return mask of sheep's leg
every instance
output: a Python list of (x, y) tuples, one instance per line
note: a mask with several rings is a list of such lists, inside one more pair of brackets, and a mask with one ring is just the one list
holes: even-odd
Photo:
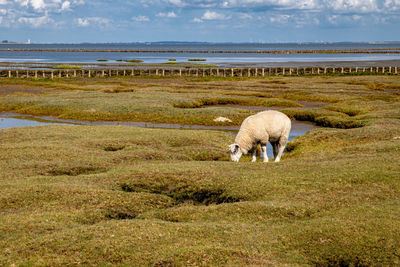
[(279, 151), (277, 157), (275, 158), (275, 162), (279, 162), (284, 150), (287, 140), (287, 138), (281, 138), (279, 141)]
[(276, 159), (278, 153), (279, 147), (279, 143), (277, 142), (273, 142), (271, 143), (273, 150), (274, 159)]
[(257, 158), (256, 159), (257, 150), (257, 146), (252, 152), (252, 162), (256, 162)]
[(261, 147), (261, 152), (260, 159), (263, 159), (263, 162), (268, 162), (267, 149), (267, 144), (262, 144)]

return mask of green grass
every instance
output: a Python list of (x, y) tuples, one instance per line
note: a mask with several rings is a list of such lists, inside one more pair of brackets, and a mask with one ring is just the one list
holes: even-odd
[(171, 59), (173, 58), (169, 59), (168, 60), (168, 61), (173, 62), (177, 61), (175, 60), (177, 59)]
[(97, 59), (97, 61), (101, 62), (105, 62), (109, 60), (105, 59)]
[(55, 65), (57, 66), (53, 66), (50, 68), (57, 69), (82, 69), (82, 67), (81, 66), (73, 65)]
[[(287, 77), (255, 78), (179, 77), (168, 78), (160, 77), (138, 78), (134, 77), (75, 79), (62, 78), (53, 80), (35, 79), (24, 80), (16, 79), (1, 80), (0, 84), (12, 84), (20, 88), (20, 95), (10, 94), (0, 98), (0, 112), (12, 112), (27, 114), (53, 116), (66, 119), (85, 120), (94, 121), (98, 120), (115, 121), (145, 121), (159, 123), (170, 123), (212, 125), (220, 125), (213, 119), (222, 115), (234, 121), (229, 125), (239, 125), (244, 118), (256, 112), (247, 110), (245, 106), (275, 107), (296, 119), (313, 122), (321, 126), (337, 128), (352, 128), (367, 125), (374, 119), (383, 118), (400, 118), (400, 112), (398, 88), (400, 81), (397, 77), (382, 76), (338, 77), (321, 77)], [(297, 101), (324, 102), (325, 106), (317, 108), (302, 107)], [(23, 95), (24, 88), (43, 88), (43, 94)], [(365, 84), (381, 83), (388, 89), (380, 90), (371, 89)], [(45, 93), (47, 89), (52, 89), (52, 94)]]
[[(128, 120), (211, 125), (215, 116), (230, 117), (236, 125), (253, 112), (239, 107), (243, 105), (278, 106), (291, 117), (334, 128), (318, 128), (290, 142), (280, 163), (250, 163), (250, 156), (243, 156), (238, 164), (229, 162), (228, 147), (235, 137), (222, 131), (151, 129), (117, 126), (50, 126), (28, 127), (0, 130), (0, 266), (39, 266), (83, 265), (172, 266), (396, 266), (400, 264), (400, 113), (399, 78), (387, 76), (327, 77), (285, 77), (260, 79), (199, 77), (195, 78), (137, 77), (77, 79), (0, 79), (0, 106), (1, 111), (91, 120)], [(297, 101), (315, 101), (327, 104), (317, 108), (301, 107)], [(380, 84), (378, 90), (368, 84)]]
[(123, 60), (126, 62), (133, 63), (142, 63), (143, 61), (144, 60), (132, 59)]
[(318, 129), (291, 142), (282, 162), (278, 164), (250, 163), (247, 156), (238, 164), (228, 162), (226, 146), (232, 142), (234, 137), (222, 132), (182, 130), (147, 129), (127, 127), (55, 126), (27, 127), (0, 131), (0, 173), (2, 177), (0, 203), (0, 248), (3, 252), (0, 256), (0, 265), (75, 265), (188, 265), (272, 265), (393, 266), (399, 264), (400, 230), (400, 206), (399, 151), (400, 123), (398, 119), (377, 119), (369, 126), (349, 130), (337, 129)]
[(191, 58), (187, 60), (190, 61), (206, 61), (206, 59), (199, 59), (195, 58)]

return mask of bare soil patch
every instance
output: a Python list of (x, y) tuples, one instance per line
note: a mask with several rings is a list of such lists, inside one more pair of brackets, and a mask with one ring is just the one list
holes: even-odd
[(14, 85), (0, 84), (0, 96), (11, 95), (9, 94), (19, 93), (38, 94), (43, 93), (47, 93), (54, 92), (54, 90), (41, 87), (34, 87), (23, 85)]

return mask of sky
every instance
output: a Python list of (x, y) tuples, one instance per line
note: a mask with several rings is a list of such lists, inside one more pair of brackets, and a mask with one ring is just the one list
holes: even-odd
[(400, 0), (146, 0), (129, 1), (125, 0), (0, 0), (0, 41), (5, 40), (21, 42), (44, 43), (77, 43), (86, 42), (97, 43), (176, 41), (219, 42), (254, 42), (271, 43), (294, 42), (367, 42), (400, 41)]

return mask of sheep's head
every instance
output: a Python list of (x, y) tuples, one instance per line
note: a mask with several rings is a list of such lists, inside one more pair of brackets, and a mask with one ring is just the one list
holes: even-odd
[(238, 162), (243, 153), (242, 153), (239, 145), (235, 143), (229, 146), (230, 156), (232, 161), (234, 162)]

